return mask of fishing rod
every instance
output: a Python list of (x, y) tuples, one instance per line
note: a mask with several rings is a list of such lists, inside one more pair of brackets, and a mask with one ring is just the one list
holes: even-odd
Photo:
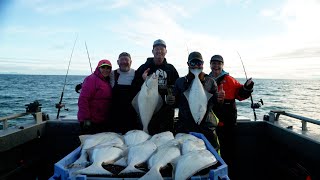
[[(260, 100), (258, 103), (255, 103), (253, 102), (253, 98), (251, 94), (250, 93), (251, 105), (252, 110), (253, 108), (254, 118), (256, 122), (257, 118), (255, 110), (256, 108), (260, 108), (261, 106), (259, 103), (260, 101), (261, 103), (263, 106), (263, 101), (261, 98)], [(241, 61), (244, 72), (245, 73), (246, 81), (248, 80), (247, 75), (244, 64), (240, 55), (238, 51), (237, 52), (237, 53)]]
[(85, 41), (85, 45), (86, 49), (89, 62), (91, 70), (91, 74), (92, 73), (92, 69), (91, 62), (90, 58), (89, 53), (86, 42)]
[[(78, 38), (78, 35), (77, 35), (75, 40), (74, 43), (73, 47), (69, 61), (67, 72), (65, 78), (63, 89), (61, 95), (60, 100), (58, 104), (56, 104), (56, 108), (58, 108), (58, 110), (56, 119), (60, 118), (59, 117), (60, 111), (62, 107), (65, 107), (64, 103), (63, 105), (62, 102), (63, 97), (66, 84), (66, 82), (69, 70), (70, 65), (74, 50), (76, 42)], [(68, 112), (68, 109), (64, 109), (67, 110)]]
[[(87, 46), (86, 42), (85, 40), (85, 45), (86, 49), (89, 62), (91, 70), (91, 73), (93, 73), (92, 69), (91, 62), (88, 49)], [(75, 90), (77, 93), (80, 93), (80, 91), (82, 87), (82, 83), (80, 83), (76, 85)]]

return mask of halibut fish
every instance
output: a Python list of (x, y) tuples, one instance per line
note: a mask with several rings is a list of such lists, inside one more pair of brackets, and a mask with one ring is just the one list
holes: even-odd
[(152, 141), (148, 140), (149, 141), (146, 141), (137, 145), (129, 147), (128, 152), (127, 158), (127, 162), (128, 166), (123, 170), (118, 174), (124, 174), (138, 172), (145, 172), (140, 170), (135, 167), (137, 165), (139, 165), (147, 161), (157, 148), (157, 147)]
[(139, 92), (134, 98), (132, 101), (132, 104), (137, 113), (140, 117), (143, 127), (143, 131), (147, 132), (148, 134), (148, 126), (151, 119), (153, 115), (154, 114), (159, 111), (163, 104), (163, 101), (158, 91), (158, 77), (154, 72), (153, 74), (148, 76), (144, 82)]
[(75, 173), (79, 174), (94, 175), (112, 175), (114, 174), (109, 171), (105, 169), (104, 169), (102, 165), (111, 164), (122, 156), (123, 149), (121, 148), (122, 147), (102, 145), (104, 146), (99, 146), (95, 147), (89, 151), (90, 156), (89, 156), (92, 162), (93, 163), (89, 166), (83, 169), (76, 171)]
[(189, 178), (198, 172), (213, 165), (217, 163), (217, 161), (213, 154), (210, 151), (206, 150), (200, 150), (198, 151), (192, 151), (185, 154), (177, 158), (173, 163), (174, 170), (173, 179), (178, 180), (185, 180)]
[(204, 89), (202, 84), (198, 76), (202, 71), (202, 69), (190, 69), (190, 70), (194, 75), (195, 77), (192, 82), (190, 86), (184, 93), (184, 94), (188, 101), (189, 106), (192, 116), (194, 120), (197, 124), (200, 124), (207, 110), (207, 106), (208, 100), (213, 96)]
[(116, 133), (112, 132), (104, 132), (95, 134), (91, 135), (83, 135), (79, 136), (81, 143), (81, 149), (80, 156), (75, 162), (68, 166), (74, 168), (85, 167), (89, 164), (87, 156), (87, 150), (95, 146), (100, 145), (112, 145), (110, 144), (117, 145), (123, 145), (124, 143), (123, 137), (120, 135)]
[(127, 146), (131, 146), (139, 144), (146, 141), (147, 140), (151, 137), (150, 135), (145, 132), (141, 130), (132, 130), (128, 131), (124, 136), (123, 134), (125, 143)]
[(143, 176), (139, 179), (142, 180), (150, 180), (148, 179), (157, 180), (162, 180), (163, 178), (160, 172), (161, 168), (165, 167), (169, 163), (181, 155), (180, 149), (180, 145), (178, 141), (174, 142), (172, 139), (168, 144), (165, 144), (159, 147), (149, 159), (148, 162), (148, 166), (150, 170)]

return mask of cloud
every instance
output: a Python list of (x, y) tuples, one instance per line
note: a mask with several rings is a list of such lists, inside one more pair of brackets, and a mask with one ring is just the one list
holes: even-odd
[(119, 1), (115, 0), (107, 0), (109, 1), (101, 0), (76, 0), (78, 1), (70, 0), (59, 0), (51, 1), (43, 0), (29, 1), (25, 1), (21, 0), (27, 7), (31, 8), (35, 11), (42, 14), (53, 14), (51, 15), (58, 14), (72, 12), (81, 11), (85, 9), (86, 10), (90, 9), (91, 10), (100, 10), (120, 8), (127, 6), (131, 3), (131, 0), (123, 0)]

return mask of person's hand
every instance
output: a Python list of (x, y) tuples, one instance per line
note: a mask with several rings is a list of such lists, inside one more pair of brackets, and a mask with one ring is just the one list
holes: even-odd
[(205, 73), (203, 72), (201, 72), (198, 77), (199, 77), (199, 78), (201, 82), (204, 81), (205, 77)]
[(254, 81), (253, 83), (252, 78), (250, 78), (245, 82), (244, 87), (246, 90), (252, 90), (254, 85)]
[(81, 127), (83, 131), (89, 131), (89, 130), (91, 126), (91, 121), (89, 120), (84, 120), (81, 124), (82, 127)]
[(166, 98), (166, 103), (169, 105), (174, 105), (175, 101), (175, 96), (171, 95), (167, 95)]
[(146, 79), (148, 75), (148, 73), (150, 69), (149, 67), (148, 69), (146, 69), (142, 75), (143, 80), (147, 80)]
[(223, 89), (223, 84), (221, 84), (219, 88), (218, 86), (218, 95), (217, 99), (219, 103), (223, 103), (225, 96), (225, 91)]
[(186, 75), (186, 78), (189, 83), (190, 82), (195, 78), (194, 74), (190, 72)]

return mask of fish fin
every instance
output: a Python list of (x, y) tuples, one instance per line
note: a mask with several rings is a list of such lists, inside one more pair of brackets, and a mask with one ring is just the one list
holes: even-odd
[(93, 165), (86, 167), (88, 168), (81, 169), (75, 172), (78, 174), (96, 175), (112, 175), (114, 174), (109, 171), (105, 169), (100, 165), (95, 164), (91, 164)]
[(145, 175), (138, 179), (141, 180), (150, 180), (148, 179), (157, 180), (163, 180), (163, 178), (160, 172), (157, 168), (151, 168)]
[(131, 103), (137, 114), (139, 114), (138, 98), (138, 97), (140, 93), (140, 91), (139, 91), (134, 98)]
[(161, 108), (163, 104), (163, 101), (161, 96), (159, 94), (158, 98), (158, 102), (156, 107), (154, 113), (158, 112)]
[(127, 162), (127, 158), (125, 157), (123, 157), (121, 158), (112, 164), (121, 166), (126, 167), (128, 165)]
[(189, 102), (190, 86), (186, 91), (183, 92), (183, 93), (185, 96), (188, 102)]
[(208, 102), (209, 100), (209, 99), (214, 95), (208, 92), (208, 91), (204, 89)]
[(83, 153), (85, 154), (81, 154), (79, 158), (74, 162), (67, 167), (71, 168), (83, 168), (89, 165), (90, 164), (88, 160), (87, 159), (87, 153)]
[(132, 165), (127, 166), (124, 170), (122, 170), (119, 174), (119, 175), (123, 174), (136, 173), (145, 173), (145, 172), (141, 170), (136, 168)]

